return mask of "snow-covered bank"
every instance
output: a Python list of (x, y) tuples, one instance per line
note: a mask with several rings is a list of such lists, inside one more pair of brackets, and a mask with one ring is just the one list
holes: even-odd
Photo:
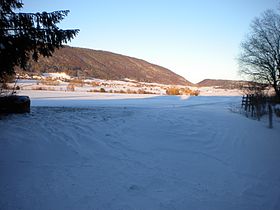
[(0, 146), (0, 209), (216, 209), (280, 209), (280, 170), (278, 166), (280, 161), (280, 129), (279, 122), (275, 123), (275, 129), (268, 129), (265, 121), (258, 122), (229, 111), (229, 107), (240, 102), (240, 97), (203, 97), (145, 96), (112, 95), (108, 94), (59, 96), (51, 95), (30, 95), (32, 102), (31, 114), (6, 116), (0, 120), (1, 135)]
[(240, 96), (226, 96), (222, 97), (218, 96), (209, 96), (205, 97), (198, 96), (199, 100), (195, 100), (195, 97), (185, 96), (187, 95), (179, 96), (162, 96), (151, 94), (123, 94), (101, 93), (77, 92), (53, 91), (39, 91), (25, 90), (18, 93), (21, 95), (27, 95), (31, 98), (32, 106), (40, 106), (63, 107), (81, 107), (112, 106), (133, 106), (137, 107), (141, 106), (152, 107), (164, 107), (187, 106), (191, 106), (195, 104), (220, 103), (234, 102), (236, 104), (240, 102)]
[[(101, 92), (101, 88), (103, 92), (111, 93), (142, 94), (144, 93), (149, 94), (162, 95), (166, 95), (168, 89), (177, 89), (181, 95), (187, 95), (215, 96), (239, 96), (245, 94), (239, 89), (224, 89), (218, 86), (206, 87), (183, 86), (179, 85), (170, 85), (154, 83), (147, 83), (128, 80), (128, 81), (107, 80), (95, 79), (79, 80), (81, 79), (73, 79), (67, 82), (60, 80), (58, 76), (57, 78), (50, 78), (47, 80), (42, 79), (34, 80), (18, 80), (17, 83), (18, 89), (31, 92), (35, 90), (46, 92), (48, 91), (57, 92), (69, 92), (73, 91), (76, 94), (81, 92), (84, 93), (88, 93)], [(15, 86), (11, 82), (10, 87)], [(56, 75), (55, 73), (52, 74)]]

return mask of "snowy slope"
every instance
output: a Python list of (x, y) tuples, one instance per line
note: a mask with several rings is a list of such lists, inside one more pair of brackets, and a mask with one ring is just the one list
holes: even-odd
[(32, 97), (32, 114), (5, 116), (0, 121), (0, 209), (208, 209), (239, 209), (243, 210), (280, 209), (280, 130), (279, 121), (275, 122), (275, 129), (268, 129), (266, 119), (259, 122), (230, 111), (230, 106), (240, 103), (240, 97), (193, 97), (157, 96), (145, 98), (132, 98), (128, 95), (122, 96), (98, 94), (89, 96), (57, 96), (41, 97), (34, 93)]

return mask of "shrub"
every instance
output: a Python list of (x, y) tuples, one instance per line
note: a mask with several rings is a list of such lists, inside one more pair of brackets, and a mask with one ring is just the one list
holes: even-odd
[(71, 83), (70, 82), (67, 86), (67, 91), (70, 91), (74, 92), (75, 90), (75, 85)]
[(48, 77), (48, 78), (41, 80), (41, 83), (45, 85), (47, 85), (56, 86), (60, 84), (59, 81), (58, 81), (55, 79)]
[(99, 91), (95, 89), (92, 89), (87, 92), (99, 92)]
[(172, 88), (168, 88), (166, 91), (166, 94), (169, 95), (180, 95), (180, 89), (174, 87), (170, 87)]
[(61, 83), (60, 82), (56, 80), (50, 80), (52, 79), (44, 81), (43, 80), (42, 84), (52, 86), (57, 86)]
[(155, 93), (141, 89), (140, 89), (136, 92), (139, 94), (155, 94)]
[(51, 87), (46, 87), (38, 86), (36, 87), (32, 87), (32, 90), (44, 90), (51, 91), (55, 91), (55, 88)]
[(77, 87), (83, 87), (85, 83), (83, 80), (76, 78), (74, 80), (73, 78), (70, 82), (70, 84), (72, 84), (76, 86)]
[(126, 93), (129, 94), (137, 94), (137, 91), (129, 89), (127, 89)]
[(182, 88), (170, 87), (172, 88), (167, 88), (166, 90), (166, 94), (169, 95), (185, 95), (198, 96), (200, 92), (198, 91), (200, 90), (190, 90), (192, 89), (185, 87), (187, 88)]
[(94, 87), (96, 87), (100, 85), (100, 83), (96, 82), (91, 82), (91, 86)]
[(195, 90), (191, 92), (190, 95), (193, 96), (198, 96), (200, 92), (199, 90)]
[(7, 90), (10, 89), (9, 85), (6, 83), (1, 83), (0, 86), (1, 84), (1, 89)]
[[(92, 89), (87, 92), (92, 92), (96, 93), (100, 92), (101, 93), (106, 93), (106, 90), (103, 88), (99, 88), (101, 89)], [(108, 92), (112, 92), (112, 90), (111, 90)]]
[(145, 94), (145, 91), (142, 89), (138, 89), (137, 93), (140, 94)]

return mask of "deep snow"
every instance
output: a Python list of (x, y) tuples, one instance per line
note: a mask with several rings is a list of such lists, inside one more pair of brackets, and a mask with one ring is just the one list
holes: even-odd
[(279, 121), (274, 123), (274, 129), (267, 129), (267, 119), (263, 118), (261, 122), (249, 119), (240, 114), (229, 111), (240, 103), (240, 97), (185, 97), (167, 96), (115, 95), (109, 94), (73, 95), (53, 93), (39, 95), (36, 93), (32, 95), (32, 113), (2, 117), (0, 121), (1, 134), (0, 139), (0, 209), (200, 209), (234, 209), (247, 210), (280, 209), (280, 130)]

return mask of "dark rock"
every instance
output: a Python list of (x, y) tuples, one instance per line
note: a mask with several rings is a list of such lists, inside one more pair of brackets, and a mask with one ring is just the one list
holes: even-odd
[(30, 111), (30, 98), (27, 96), (21, 96), (11, 95), (13, 96), (8, 96), (0, 97), (0, 113), (29, 113)]

